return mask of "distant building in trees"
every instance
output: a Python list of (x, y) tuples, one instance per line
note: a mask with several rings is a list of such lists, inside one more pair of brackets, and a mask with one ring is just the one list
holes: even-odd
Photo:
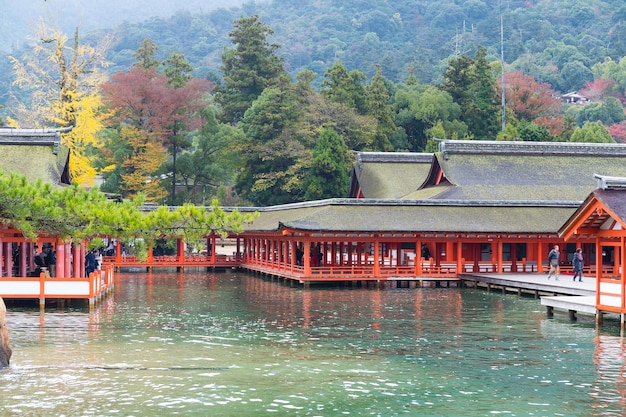
[(590, 100), (586, 97), (575, 92), (569, 92), (571, 93), (563, 94), (561, 97), (562, 102), (568, 104), (585, 104), (589, 103)]

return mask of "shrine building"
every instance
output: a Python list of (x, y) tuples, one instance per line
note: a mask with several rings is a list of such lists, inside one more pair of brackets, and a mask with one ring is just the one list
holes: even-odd
[(592, 235), (560, 236), (559, 230), (597, 186), (597, 175), (626, 178), (626, 145), (612, 144), (511, 142), (488, 141), (442, 141), (436, 154), (357, 152), (353, 169), (349, 197), (253, 209), (261, 214), (240, 236), (241, 267), (272, 273), (302, 281), (407, 279), (454, 277), (466, 272), (543, 272), (547, 267), (547, 255), (553, 244), (561, 245), (561, 263), (566, 269), (576, 248), (580, 246), (591, 263), (587, 265), (587, 273), (595, 273), (597, 265), (613, 267), (614, 254), (610, 248), (597, 256), (597, 242)]

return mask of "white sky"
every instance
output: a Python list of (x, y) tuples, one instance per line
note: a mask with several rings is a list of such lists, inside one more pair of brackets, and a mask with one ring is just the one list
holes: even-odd
[(72, 33), (77, 26), (82, 33), (86, 33), (96, 29), (113, 28), (125, 21), (134, 22), (145, 20), (155, 16), (162, 17), (167, 17), (182, 9), (192, 12), (205, 12), (222, 7), (226, 8), (237, 7), (246, 1), (244, 0), (95, 0), (0, 0), (0, 49), (8, 51), (15, 46), (19, 46), (26, 41), (26, 37), (34, 33), (34, 27), (41, 17), (49, 23), (60, 28), (67, 33)]

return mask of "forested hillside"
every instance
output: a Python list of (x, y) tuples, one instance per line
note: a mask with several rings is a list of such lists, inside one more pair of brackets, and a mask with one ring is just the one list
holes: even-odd
[[(71, 174), (76, 181), (90, 185), (97, 174), (103, 179), (102, 190), (131, 198), (140, 194), (155, 202), (204, 204), (218, 196), (221, 203), (266, 205), (346, 196), (353, 151), (436, 151), (438, 139), (604, 142), (626, 142), (626, 6), (622, 0), (476, 0), (408, 1), (320, 0), (313, 2), (282, 0), (196, 14), (187, 12), (136, 23), (127, 22), (110, 31), (69, 34), (42, 24), (33, 44), (3, 62), (0, 91), (7, 125), (28, 127), (75, 126), (62, 139), (72, 152)], [(575, 90), (583, 96), (561, 97)], [(501, 66), (501, 46), (506, 66)]]
[[(374, 73), (376, 64), (382, 65), (383, 75), (395, 82), (405, 81), (410, 67), (414, 68), (417, 78), (424, 83), (439, 81), (449, 58), (458, 55), (473, 55), (479, 45), (486, 46), (489, 58), (500, 59), (500, 23), (502, 18), (504, 33), (504, 58), (509, 68), (520, 70), (540, 81), (549, 82), (556, 91), (566, 92), (579, 89), (592, 79), (592, 66), (608, 57), (616, 61), (626, 54), (626, 5), (623, 0), (424, 0), (390, 1), (386, 0), (283, 0), (265, 2), (247, 3), (241, 7), (222, 8), (204, 13), (179, 12), (169, 18), (157, 17), (136, 23), (128, 9), (117, 3), (111, 4), (111, 13), (118, 17), (125, 14), (124, 23), (106, 30), (115, 34), (116, 41), (110, 51), (111, 71), (128, 68), (139, 41), (149, 37), (160, 49), (158, 54), (165, 58), (172, 52), (183, 53), (200, 76), (217, 76), (223, 48), (229, 44), (228, 35), (236, 18), (256, 13), (276, 33), (272, 40), (281, 45), (280, 55), (284, 57), (290, 74), (294, 76), (303, 69), (310, 69), (320, 75), (339, 58), (348, 69), (358, 69), (370, 78)], [(10, 68), (5, 61), (0, 67), (2, 78), (7, 79)], [(0, 86), (0, 104), (6, 97), (6, 83)], [(104, 32), (82, 34), (92, 40)], [(9, 18), (8, 26), (16, 24)]]
[(119, 42), (111, 52), (110, 58), (116, 67), (125, 68), (132, 60), (130, 52), (136, 49), (137, 42), (147, 37), (159, 45), (164, 57), (172, 51), (183, 53), (201, 75), (219, 68), (223, 47), (228, 44), (227, 34), (232, 28), (232, 22), (242, 15), (257, 14), (276, 33), (272, 40), (282, 46), (279, 55), (284, 56), (289, 72), (294, 76), (303, 69), (309, 69), (320, 75), (338, 59), (349, 69), (358, 69), (370, 78), (375, 72), (375, 65), (382, 65), (383, 74), (394, 82), (405, 81), (411, 66), (420, 82), (440, 81), (449, 57), (461, 55), (473, 55), (479, 45), (485, 46), (490, 59), (500, 59), (500, 23), (502, 18), (504, 33), (504, 57), (507, 64), (532, 76), (538, 81), (549, 82), (556, 91), (566, 92), (579, 89), (592, 79), (591, 66), (609, 57), (617, 61), (626, 54), (626, 4), (621, 0), (420, 0), (395, 1), (381, 0), (320, 0), (316, 1), (282, 0), (196, 15), (183, 12), (169, 19), (158, 19), (117, 28)]

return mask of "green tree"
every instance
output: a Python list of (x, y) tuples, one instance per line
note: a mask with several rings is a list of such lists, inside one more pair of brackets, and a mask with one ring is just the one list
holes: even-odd
[(301, 142), (311, 150), (318, 138), (319, 130), (322, 126), (333, 127), (338, 134), (343, 138), (350, 150), (374, 150), (374, 138), (377, 127), (377, 121), (373, 116), (360, 114), (353, 108), (343, 104), (327, 100), (320, 93), (312, 92), (304, 96), (305, 102), (301, 103), (302, 109), (298, 130), (301, 135)]
[(458, 120), (461, 116), (461, 107), (454, 102), (450, 94), (432, 86), (408, 86), (399, 89), (395, 94), (393, 106), (396, 113), (395, 123), (404, 129), (407, 135), (410, 151), (420, 152), (425, 150), (428, 138), (428, 131), (440, 121), (446, 133), (443, 137), (450, 138), (463, 138), (467, 132), (467, 126)]
[(222, 56), (222, 64), (221, 69), (224, 80), (224, 84), (218, 88), (215, 100), (222, 108), (221, 120), (226, 123), (236, 123), (242, 119), (246, 111), (267, 87), (275, 86), (281, 79), (286, 77), (283, 61), (276, 53), (279, 48), (277, 44), (269, 43), (268, 38), (273, 34), (273, 30), (259, 20), (259, 16), (255, 15), (248, 17), (243, 17), (234, 22), (234, 30), (228, 33), (235, 48), (225, 50)]
[(324, 80), (321, 85), (321, 94), (330, 101), (342, 104), (355, 109), (360, 114), (368, 114), (368, 99), (366, 89), (364, 85), (366, 78), (362, 72), (355, 70), (348, 72), (344, 65), (338, 60), (333, 66), (326, 71), (324, 75)]
[(472, 96), (467, 108), (463, 109), (463, 119), (468, 126), (471, 133), (479, 140), (494, 140), (500, 128), (498, 97), (496, 85), (496, 80), (489, 64), (486, 58), (486, 51), (483, 47), (479, 47), (477, 51), (473, 67), (472, 76), (473, 81), (470, 85), (470, 92)]
[(184, 54), (175, 53), (173, 52), (162, 64), (166, 66), (164, 71), (168, 81), (168, 86), (172, 88), (181, 88), (185, 86), (189, 80), (193, 78), (191, 74), (193, 70), (193, 68), (185, 58)]
[(626, 97), (626, 57), (622, 57), (617, 63), (609, 57), (604, 62), (598, 63), (593, 66), (593, 73), (596, 79), (614, 80), (615, 84), (612, 88), (622, 95)]
[(519, 138), (519, 134), (516, 127), (511, 123), (507, 123), (504, 132), (501, 132), (497, 134), (496, 140), (503, 141), (513, 141), (518, 139)]
[(566, 114), (572, 116), (580, 126), (586, 122), (592, 122), (599, 121), (606, 125), (610, 125), (622, 122), (625, 118), (623, 104), (617, 98), (609, 96), (605, 98), (602, 102), (596, 102), (590, 103), (584, 106), (572, 105), (567, 109)]
[(571, 116), (567, 115), (564, 117), (563, 128), (561, 133), (559, 136), (558, 140), (566, 142), (571, 140), (571, 137), (576, 127), (576, 120)]
[(593, 73), (583, 62), (577, 61), (569, 62), (564, 64), (560, 72), (561, 72), (562, 82), (560, 86), (562, 91), (576, 91), (584, 87), (589, 82), (593, 81)]
[(194, 138), (192, 148), (182, 153), (179, 159), (179, 182), (184, 185), (185, 189), (181, 200), (204, 205), (213, 198), (217, 197), (222, 205), (236, 205), (237, 201), (233, 200), (224, 190), (220, 190), (230, 184), (232, 179), (239, 154), (234, 151), (243, 140), (243, 132), (239, 129), (226, 124), (218, 123), (216, 116), (216, 110), (214, 106), (208, 106), (201, 111), (204, 123), (202, 128)]
[(133, 57), (138, 61), (133, 65), (137, 65), (144, 69), (157, 68), (160, 63), (155, 57), (158, 46), (154, 43), (148, 38), (146, 38), (142, 41), (138, 42), (139, 46), (136, 52), (133, 53)]
[(444, 82), (439, 87), (444, 91), (448, 93), (457, 104), (463, 106), (470, 102), (472, 98), (470, 92), (470, 87), (473, 82), (473, 77), (472, 68), (474, 64), (474, 60), (468, 56), (460, 56), (451, 60), (448, 64), (443, 75)]
[(295, 176), (291, 170), (297, 163), (304, 149), (295, 136), (292, 129), (299, 117), (299, 113), (293, 85), (286, 83), (274, 88), (266, 88), (259, 97), (246, 112), (240, 126), (246, 137), (239, 150), (242, 168), (238, 174), (236, 182), (236, 190), (245, 198), (256, 204), (280, 204), (302, 200), (302, 187), (291, 187)]
[(575, 129), (571, 137), (571, 142), (601, 143), (613, 143), (615, 142), (608, 131), (601, 122), (585, 122), (582, 127)]
[(373, 116), (378, 122), (373, 147), (373, 151), (393, 151), (393, 146), (390, 139), (397, 129), (394, 122), (394, 115), (393, 110), (390, 104), (390, 95), (385, 83), (381, 68), (377, 64), (377, 71), (367, 89), (367, 93), (369, 100), (369, 114)]
[(236, 210), (226, 213), (218, 206), (217, 200), (213, 200), (209, 209), (186, 204), (173, 210), (163, 206), (148, 212), (141, 211), (138, 206), (144, 202), (141, 197), (119, 203), (109, 199), (97, 189), (86, 190), (76, 185), (64, 188), (54, 188), (51, 184), (38, 181), (32, 184), (27, 182), (24, 176), (13, 173), (5, 175), (0, 171), (0, 222), (15, 227), (30, 239), (36, 239), (39, 234), (46, 234), (77, 242), (99, 235), (111, 235), (122, 239), (140, 238), (153, 245), (159, 236), (181, 236), (188, 242), (195, 241), (214, 232), (223, 236), (230, 231), (238, 232), (242, 230), (241, 223), (251, 221), (258, 215), (255, 213), (243, 214)]
[(483, 47), (479, 47), (474, 58), (463, 56), (454, 59), (450, 62), (444, 74), (444, 81), (439, 88), (449, 93), (462, 110), (462, 114), (460, 118), (467, 126), (471, 135), (480, 140), (494, 140), (500, 128), (498, 104), (499, 100), (496, 87), (495, 77), (486, 59), (486, 51)]
[(343, 139), (331, 128), (325, 128), (320, 131), (319, 139), (313, 151), (313, 162), (305, 187), (305, 200), (312, 200), (337, 197), (347, 197), (350, 182), (349, 171), (350, 163), (348, 149)]
[(517, 129), (520, 139), (524, 141), (545, 142), (552, 141), (552, 137), (548, 129), (544, 126), (540, 126), (534, 123), (525, 121), (520, 121), (519, 126), (518, 124)]

